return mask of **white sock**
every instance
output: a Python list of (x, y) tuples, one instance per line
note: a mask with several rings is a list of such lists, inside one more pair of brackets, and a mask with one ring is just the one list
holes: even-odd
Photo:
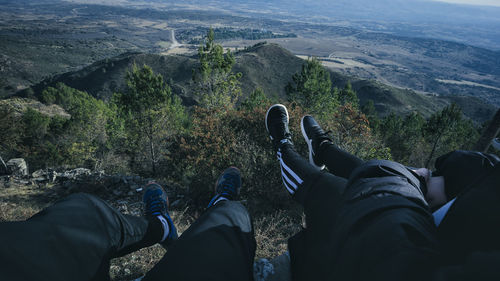
[(163, 226), (163, 236), (160, 242), (163, 242), (167, 237), (169, 233), (169, 226), (168, 221), (163, 217), (165, 216), (160, 215), (156, 217), (159, 219)]

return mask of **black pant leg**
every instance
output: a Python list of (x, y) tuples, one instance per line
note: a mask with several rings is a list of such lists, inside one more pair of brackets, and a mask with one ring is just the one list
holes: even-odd
[[(296, 190), (293, 198), (303, 205), (306, 218), (306, 228), (288, 241), (291, 259), (292, 275), (292, 280), (316, 280), (307, 275), (311, 272), (303, 271), (305, 264), (314, 264), (319, 268), (326, 269), (330, 268), (330, 264), (325, 264), (333, 253), (325, 246), (330, 244), (338, 215), (343, 205), (343, 195), (347, 182), (346, 178), (320, 171), (297, 153), (291, 145), (283, 145), (278, 152), (282, 177), (285, 186), (288, 190), (292, 189)], [(338, 149), (334, 150), (328, 148), (325, 155), (332, 157), (339, 158), (338, 154), (346, 159), (348, 168), (340, 173), (344, 175), (357, 165), (364, 163), (360, 159)], [(322, 272), (317, 275), (322, 276)]]
[(289, 193), (293, 195), (305, 182), (310, 182), (314, 178), (321, 174), (320, 170), (316, 167), (312, 165), (305, 159), (295, 151), (294, 146), (290, 144), (284, 144), (277, 152), (277, 157), (280, 164), (281, 175), (282, 181), (285, 187)]
[(325, 142), (319, 147), (317, 155), (320, 157), (320, 161), (325, 164), (330, 172), (340, 177), (348, 179), (352, 171), (356, 168), (365, 162), (361, 159), (341, 149), (337, 146), (329, 142)]
[[(321, 171), (310, 163), (295, 151), (293, 145), (284, 145), (279, 149), (277, 153), (280, 166), (283, 183), (287, 190), (294, 195), (294, 199), (303, 205), (307, 215), (308, 205), (313, 209), (319, 207), (314, 205), (319, 202), (313, 202), (317, 199), (325, 203), (330, 202), (337, 201), (343, 192), (347, 181), (345, 178)], [(331, 201), (330, 197), (335, 198)], [(306, 203), (310, 201), (314, 203)]]
[(59, 280), (63, 281), (72, 280), (109, 280), (109, 262), (110, 258), (129, 253), (131, 251), (154, 244), (160, 235), (153, 233), (147, 233), (148, 223), (146, 219), (121, 214), (99, 198), (86, 194), (73, 194), (42, 211), (26, 221), (20, 222), (5, 222), (0, 224), (0, 263), (3, 267), (0, 271), (0, 280)]
[(223, 201), (210, 208), (194, 223), (181, 236), (176, 242), (171, 245), (165, 255), (145, 277), (143, 281), (158, 280), (182, 280), (186, 281), (211, 280), (218, 281), (253, 280), (253, 263), (256, 246), (251, 218), (245, 208), (239, 202), (231, 201)]

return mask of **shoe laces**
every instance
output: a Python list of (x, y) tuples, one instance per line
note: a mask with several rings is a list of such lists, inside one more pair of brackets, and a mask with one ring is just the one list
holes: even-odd
[(237, 195), (236, 184), (237, 186), (236, 180), (235, 178), (231, 176), (231, 177), (224, 178), (223, 182), (219, 185), (220, 191), (219, 193), (222, 195), (231, 196), (235, 196)]
[(160, 192), (160, 194), (156, 194), (150, 195), (149, 199), (146, 202), (146, 215), (151, 216), (156, 216), (163, 215), (163, 214), (166, 210), (166, 203)]
[(332, 141), (332, 140), (329, 135), (330, 134), (333, 132), (331, 130), (320, 132), (322, 131), (321, 129), (317, 131), (320, 131), (318, 132), (317, 133), (317, 137), (316, 135), (317, 139), (318, 139), (322, 141), (326, 139), (330, 141)]

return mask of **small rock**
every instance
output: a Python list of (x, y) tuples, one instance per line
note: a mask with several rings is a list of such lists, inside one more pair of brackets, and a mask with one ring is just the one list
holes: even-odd
[(31, 177), (34, 178), (38, 178), (45, 177), (47, 173), (46, 170), (42, 169), (40, 169), (36, 171), (31, 174)]
[(7, 167), (9, 172), (14, 175), (23, 177), (28, 175), (28, 168), (27, 164), (23, 158), (13, 158), (15, 159), (10, 159), (6, 164)]
[(77, 168), (72, 170), (67, 171), (63, 172), (65, 173), (59, 174), (60, 177), (73, 180), (79, 178), (77, 177), (85, 176), (89, 176), (91, 175), (91, 171), (90, 169), (82, 168)]
[(30, 183), (30, 181), (24, 180), (17, 180), (16, 183), (24, 185), (29, 185)]
[(50, 182), (53, 182), (51, 183), (55, 182), (56, 178), (57, 178), (57, 174), (54, 170), (50, 170), (48, 174), (48, 179), (49, 177)]

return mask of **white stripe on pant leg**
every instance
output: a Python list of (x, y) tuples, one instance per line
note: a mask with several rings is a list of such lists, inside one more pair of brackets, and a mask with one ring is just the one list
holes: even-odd
[[(285, 173), (284, 173), (282, 169), (281, 170), (282, 179), (283, 183), (289, 192), (289, 193), (294, 194), (297, 189), (297, 185), (287, 177)], [(288, 186), (291, 185), (292, 187)], [(281, 164), (280, 167), (281, 169)]]
[(294, 183), (284, 172), (281, 165), (280, 165), (282, 177), (288, 184), (292, 186), (294, 190), (297, 190), (297, 184)]
[(303, 180), (294, 172), (285, 164), (282, 158), (282, 156), (281, 152), (278, 151), (277, 154), (278, 154), (278, 158), (282, 166), (283, 167), (284, 167), (287, 172), (289, 172), (292, 177), (297, 181), (299, 185), (303, 183)]
[(283, 177), (282, 175), (282, 180), (284, 185), (290, 194), (294, 194), (295, 192), (295, 190), (294, 190), (288, 186), (284, 178)]

